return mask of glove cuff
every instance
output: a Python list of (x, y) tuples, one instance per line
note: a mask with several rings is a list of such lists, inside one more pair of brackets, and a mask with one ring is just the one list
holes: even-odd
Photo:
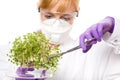
[(112, 23), (111, 28), (109, 31), (111, 33), (113, 33), (115, 24), (115, 19), (113, 17), (107, 16), (106, 18), (111, 20)]

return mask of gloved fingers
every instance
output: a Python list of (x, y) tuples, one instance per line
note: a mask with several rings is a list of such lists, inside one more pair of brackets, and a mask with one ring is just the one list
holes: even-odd
[[(92, 29), (88, 30), (85, 34), (84, 32), (85, 39), (89, 42), (89, 44), (86, 44), (86, 41), (84, 40), (86, 46), (92, 45), (97, 43), (97, 40), (99, 36), (96, 29)], [(97, 38), (97, 39), (96, 40), (96, 38)]]
[(30, 71), (34, 71), (34, 68), (27, 68), (29, 72)]
[(96, 39), (91, 41), (90, 42), (86, 47), (86, 50), (83, 50), (84, 54), (85, 53), (91, 49), (92, 45), (97, 43), (97, 40)]
[[(87, 32), (83, 33), (80, 37), (80, 45), (83, 50), (83, 52), (86, 52), (88, 48), (89, 51), (89, 49), (92, 45), (93, 44), (94, 44), (98, 41), (94, 40), (96, 41), (92, 41), (91, 40), (94, 38), (89, 30)], [(91, 41), (88, 45), (87, 43), (86, 45), (86, 40), (87, 41)]]
[[(99, 35), (97, 31), (97, 26), (95, 25), (91, 27), (87, 30), (87, 31), (80, 36), (80, 45), (83, 50), (84, 53), (88, 51), (92, 46), (92, 45), (97, 43), (97, 41), (100, 41)], [(86, 44), (86, 40), (89, 41), (91, 42), (89, 44)], [(91, 41), (92, 39), (96, 39), (92, 41)]]
[(102, 37), (105, 32), (102, 30), (104, 30), (104, 26), (101, 22), (99, 25), (98, 23), (98, 27), (97, 30), (100, 37), (101, 39)]
[(89, 51), (89, 49), (93, 46), (91, 45), (87, 46), (86, 45), (86, 50), (83, 50), (83, 53), (87, 53), (85, 52)]
[(89, 45), (92, 45), (97, 43), (97, 40), (96, 39), (92, 41), (90, 41)]
[[(80, 36), (80, 45), (83, 50), (83, 52), (87, 52), (92, 46), (92, 45), (97, 43), (97, 41), (101, 41), (102, 32), (103, 26), (98, 24), (94, 24), (96, 25), (92, 25), (88, 30), (87, 28), (87, 31)], [(87, 46), (86, 44), (86, 40), (89, 41), (90, 41), (90, 42)], [(92, 39), (96, 39), (92, 41), (91, 41)], [(100, 27), (100, 28), (99, 29), (99, 27)]]
[(91, 31), (86, 31), (88, 32), (84, 33), (85, 38), (84, 42), (87, 42), (85, 40), (89, 41), (93, 39), (93, 37)]
[(24, 68), (18, 67), (16, 72), (18, 76), (19, 75), (21, 77), (33, 77), (35, 76), (31, 74), (27, 74), (27, 71), (33, 71), (35, 69), (33, 68)]
[(95, 24), (95, 26), (94, 24), (91, 30), (91, 35), (93, 38), (91, 39), (95, 39), (100, 42), (101, 41), (101, 37), (99, 36), (98, 29), (100, 27), (99, 24)]
[(46, 70), (42, 70), (42, 75), (45, 76), (46, 74)]
[(19, 74), (24, 74), (28, 71), (33, 71), (35, 69), (33, 68), (22, 68), (18, 67), (16, 73)]
[(85, 42), (86, 36), (85, 38), (84, 34), (82, 34), (79, 39), (80, 41), (79, 42), (80, 46), (83, 50), (83, 51), (87, 49), (86, 46)]
[(25, 74), (27, 72), (27, 68), (24, 68), (18, 67), (16, 71), (17, 74)]

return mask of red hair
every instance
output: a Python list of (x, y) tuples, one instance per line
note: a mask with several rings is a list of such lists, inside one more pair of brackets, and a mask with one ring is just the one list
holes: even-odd
[[(74, 7), (75, 11), (79, 11), (79, 0), (62, 0), (58, 9), (56, 10), (59, 12), (64, 12), (68, 6), (69, 5)], [(39, 0), (38, 7), (39, 10), (42, 9), (50, 10), (51, 9), (56, 5), (59, 0)]]

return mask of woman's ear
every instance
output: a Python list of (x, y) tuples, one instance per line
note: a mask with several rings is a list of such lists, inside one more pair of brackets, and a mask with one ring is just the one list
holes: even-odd
[(41, 1), (39, 0), (39, 3), (38, 1), (37, 6), (38, 12), (40, 12), (40, 5)]
[(77, 18), (79, 16), (80, 6), (77, 11)]

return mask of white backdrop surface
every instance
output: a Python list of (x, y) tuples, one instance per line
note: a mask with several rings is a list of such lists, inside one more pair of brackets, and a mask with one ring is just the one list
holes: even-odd
[(39, 15), (37, 11), (37, 0), (0, 0), (0, 45), (2, 44), (6, 44), (10, 41), (12, 40), (19, 35), (25, 34), (26, 32), (30, 32), (35, 30), (38, 27), (39, 23)]

